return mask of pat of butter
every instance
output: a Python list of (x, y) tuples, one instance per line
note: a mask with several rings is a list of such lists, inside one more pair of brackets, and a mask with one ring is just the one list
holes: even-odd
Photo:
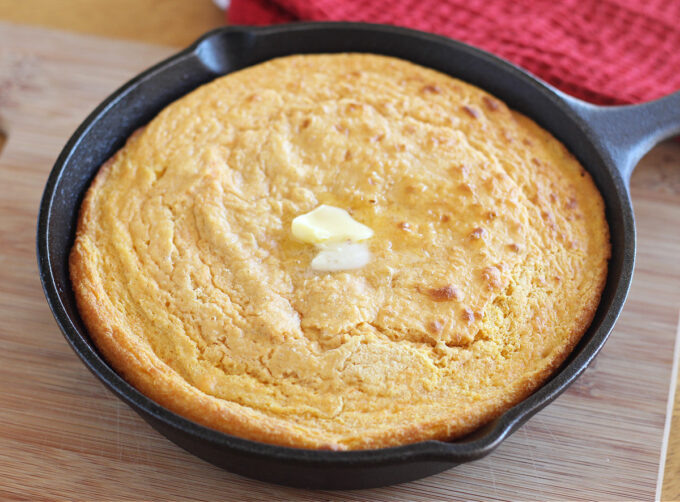
[(322, 205), (310, 212), (299, 216), (294, 219), (291, 227), (293, 235), (299, 240), (307, 243), (314, 244), (349, 241), (356, 242), (368, 239), (373, 236), (373, 230), (355, 220), (344, 209), (326, 205)]
[(312, 211), (297, 217), (292, 221), (291, 229), (294, 237), (301, 241), (315, 245), (320, 251), (311, 263), (311, 268), (316, 271), (331, 272), (361, 268), (370, 261), (371, 255), (367, 246), (361, 242), (373, 236), (373, 230), (353, 219), (348, 212), (340, 208), (326, 205), (322, 205)]
[(321, 250), (311, 262), (311, 269), (318, 271), (323, 271), (332, 272), (344, 270), (358, 269), (366, 265), (370, 260), (371, 256), (367, 246), (363, 243), (341, 242), (320, 245)]

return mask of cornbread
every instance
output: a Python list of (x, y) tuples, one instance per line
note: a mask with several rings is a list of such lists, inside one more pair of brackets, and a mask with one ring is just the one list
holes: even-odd
[[(140, 391), (171, 410), (214, 429), (258, 441), (305, 448), (364, 449), (461, 436), (491, 420), (538, 388), (567, 356), (591, 322), (605, 283), (610, 247), (603, 201), (590, 176), (564, 146), (538, 125), (480, 89), (446, 75), (401, 60), (369, 54), (301, 55), (277, 59), (214, 80), (168, 106), (101, 167), (83, 202), (70, 261), (72, 283), (82, 317), (95, 344), (112, 366)], [(293, 219), (325, 204), (346, 210), (354, 220), (372, 229), (369, 263), (352, 271), (318, 272), (310, 267), (318, 249), (295, 238), (290, 229)]]

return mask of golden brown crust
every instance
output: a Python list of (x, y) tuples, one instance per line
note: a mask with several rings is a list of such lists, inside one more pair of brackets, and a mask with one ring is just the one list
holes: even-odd
[[(83, 202), (70, 261), (71, 277), (81, 315), (98, 349), (119, 373), (145, 394), (174, 411), (207, 426), (250, 439), (303, 448), (362, 449), (458, 437), (474, 430), (529, 395), (561, 364), (590, 324), (606, 280), (609, 240), (603, 202), (589, 175), (559, 142), (527, 118), (472, 85), (406, 62), (381, 56), (348, 54), (281, 58), (219, 79), (170, 105), (100, 169)], [(344, 208), (376, 232), (369, 242), (373, 261), (358, 271), (318, 274), (308, 268), (314, 249), (291, 239), (290, 220), (322, 203)]]

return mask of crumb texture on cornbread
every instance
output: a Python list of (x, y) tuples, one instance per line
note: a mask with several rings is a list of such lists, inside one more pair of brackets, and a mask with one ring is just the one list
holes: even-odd
[[(84, 200), (70, 260), (71, 278), (81, 314), (95, 344), (114, 368), (141, 391), (175, 412), (215, 429), (251, 439), (304, 448), (363, 449), (462, 436), (490, 420), (535, 390), (566, 357), (590, 324), (605, 283), (610, 247), (603, 201), (590, 177), (561, 143), (536, 124), (478, 88), (432, 70), (398, 59), (366, 54), (295, 56), (273, 60), (217, 79), (169, 105), (101, 168)], [(375, 232), (367, 242), (372, 259), (361, 269), (329, 273), (314, 272), (309, 265), (318, 250), (292, 237), (291, 220), (323, 204), (342, 208)]]

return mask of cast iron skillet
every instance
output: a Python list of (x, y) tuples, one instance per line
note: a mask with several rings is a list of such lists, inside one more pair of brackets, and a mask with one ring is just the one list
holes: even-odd
[[(159, 432), (190, 452), (220, 467), (253, 478), (297, 487), (345, 489), (375, 487), (417, 479), (487, 455), (524, 422), (563, 392), (585, 369), (604, 344), (622, 308), (631, 282), (635, 255), (635, 229), (627, 179), (641, 156), (659, 141), (680, 133), (680, 92), (644, 105), (602, 108), (569, 97), (505, 61), (487, 53), (447, 38), (396, 27), (351, 23), (304, 23), (261, 28), (227, 27), (210, 32), (187, 49), (137, 76), (107, 99), (80, 126), (61, 153), (47, 181), (39, 213), (37, 247), (39, 269), (46, 298), (65, 337), (86, 365), (113, 393), (128, 404)], [(477, 432), (456, 442), (428, 441), (400, 447), (350, 452), (313, 451), (275, 446), (237, 438), (200, 426), (163, 408), (134, 389), (109, 367), (93, 346), (79, 316), (69, 280), (67, 259), (73, 240), (78, 207), (99, 166), (123, 145), (126, 138), (173, 100), (220, 75), (279, 56), (301, 53), (342, 52), (373, 52), (398, 57), (447, 73), (489, 91), (551, 132), (569, 148), (592, 175), (605, 200), (612, 241), (612, 255), (606, 287), (591, 327), (558, 373), (532, 395)]]

